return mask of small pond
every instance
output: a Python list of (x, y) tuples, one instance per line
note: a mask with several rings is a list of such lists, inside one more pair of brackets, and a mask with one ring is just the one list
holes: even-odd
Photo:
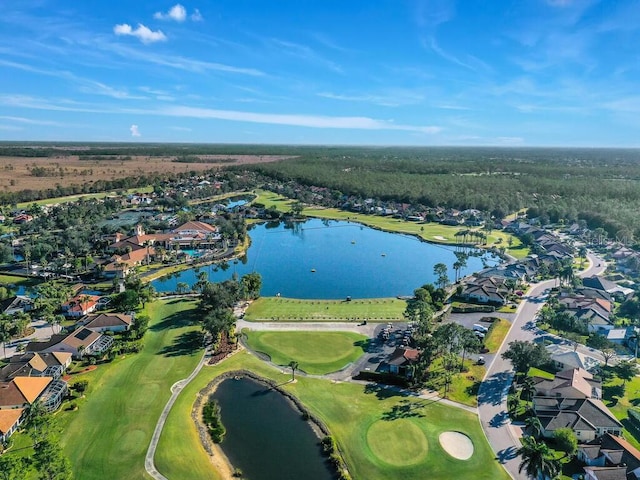
[[(184, 271), (166, 278), (151, 282), (158, 292), (175, 291), (179, 281), (193, 286), (199, 272), (206, 272), (210, 281), (220, 282), (236, 273), (240, 276), (255, 271), (261, 273), (263, 282), (262, 295), (309, 299), (371, 298), (411, 295), (415, 289), (426, 283), (434, 283), (437, 279), (433, 271), (434, 264), (443, 263), (449, 267), (449, 277), (452, 282), (456, 276), (452, 266), (456, 261), (455, 248), (424, 242), (412, 236), (389, 233), (349, 222), (313, 219), (302, 223), (269, 223), (256, 225), (249, 232), (252, 242), (245, 259), (230, 262), (225, 270), (215, 265), (205, 266)], [(495, 265), (498, 260), (489, 254), (476, 251), (479, 256), (469, 256), (466, 267), (460, 271), (463, 276), (483, 269), (483, 264)]]
[(284, 396), (264, 385), (248, 378), (224, 380), (217, 388), (214, 395), (221, 407), (221, 420), (227, 431), (221, 447), (233, 465), (242, 470), (244, 477), (253, 480), (330, 480), (334, 478), (321, 451), (319, 440), (307, 422), (303, 421), (301, 415)]

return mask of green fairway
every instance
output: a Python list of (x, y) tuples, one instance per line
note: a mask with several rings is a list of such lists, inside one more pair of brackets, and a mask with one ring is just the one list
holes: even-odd
[(298, 361), (300, 369), (309, 374), (325, 374), (337, 371), (359, 358), (364, 352), (368, 340), (368, 336), (347, 332), (272, 332), (268, 331), (260, 332), (253, 332), (245, 329), (242, 333), (246, 334), (248, 346), (255, 351), (267, 354), (275, 364), (286, 366), (292, 361)]
[(59, 415), (64, 431), (62, 445), (72, 464), (75, 478), (86, 480), (112, 478), (140, 479), (147, 478), (144, 469), (144, 457), (157, 421), (170, 395), (170, 386), (178, 380), (187, 377), (198, 362), (202, 352), (199, 346), (201, 342), (200, 328), (194, 325), (195, 302), (183, 300), (156, 301), (146, 306), (151, 319), (150, 328), (146, 335), (143, 351), (106, 365), (102, 365), (93, 373), (81, 377), (90, 381), (90, 390), (85, 401), (79, 402), (80, 409), (75, 412), (61, 411)]
[[(371, 480), (422, 480), (426, 478), (433, 480), (471, 478), (475, 480), (505, 480), (509, 477), (495, 459), (475, 415), (460, 409), (433, 402), (402, 396), (392, 390), (352, 383), (334, 383), (326, 380), (298, 377), (297, 383), (283, 386), (294, 394), (316, 415), (326, 423), (344, 454), (353, 478)], [(205, 368), (182, 393), (170, 414), (157, 451), (156, 464), (161, 473), (171, 480), (211, 478), (211, 474), (198, 473), (212, 468), (197, 439), (196, 429), (189, 415), (197, 392), (221, 372), (245, 368), (281, 383), (286, 382), (290, 375), (273, 369), (246, 352), (240, 352), (216, 366)], [(473, 442), (475, 453), (468, 461), (457, 460), (446, 454), (437, 439), (443, 431), (457, 431), (468, 435)]]
[(28, 287), (34, 286), (42, 283), (42, 279), (38, 278), (28, 277), (6, 274), (0, 274), (0, 284), (9, 285), (14, 285)]
[(266, 190), (261, 190), (259, 189), (254, 192), (257, 196), (252, 202), (264, 205), (264, 208), (268, 209), (274, 207), (279, 211), (283, 212), (287, 212), (291, 210), (291, 206), (294, 200), (288, 198), (270, 191)]
[(293, 299), (282, 297), (261, 297), (250, 305), (245, 314), (245, 319), (249, 321), (360, 321), (367, 319), (371, 321), (399, 321), (404, 320), (403, 312), (406, 308), (406, 301), (393, 298), (367, 299), (355, 299), (350, 301), (338, 300), (311, 300)]

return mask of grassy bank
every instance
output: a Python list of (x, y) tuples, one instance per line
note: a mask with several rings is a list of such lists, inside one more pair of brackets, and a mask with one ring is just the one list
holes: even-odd
[(201, 354), (199, 327), (194, 325), (194, 302), (184, 300), (156, 301), (146, 307), (151, 319), (150, 328), (145, 337), (144, 349), (140, 352), (101, 366), (95, 371), (81, 376), (90, 382), (90, 388), (85, 400), (78, 402), (79, 408), (76, 412), (65, 411), (58, 413), (64, 430), (62, 445), (72, 464), (74, 477), (85, 480), (110, 478), (147, 479), (144, 469), (144, 457), (156, 423), (165, 404), (169, 398), (171, 385), (180, 379), (187, 377), (198, 362)]
[(512, 323), (505, 319), (499, 319), (492, 323), (484, 342), (485, 347), (492, 353), (496, 352), (502, 343), (504, 339), (508, 333)]
[[(400, 478), (407, 480), (465, 478), (500, 480), (510, 478), (496, 461), (475, 415), (463, 410), (433, 402), (406, 397), (388, 389), (349, 383), (334, 383), (324, 380), (299, 377), (297, 383), (283, 386), (301, 400), (310, 410), (327, 424), (344, 454), (354, 479), (381, 480), (394, 480)], [(197, 392), (220, 373), (241, 368), (246, 368), (281, 383), (290, 377), (289, 373), (282, 374), (245, 352), (240, 352), (217, 366), (205, 368), (182, 393), (169, 416), (156, 456), (156, 466), (169, 480), (210, 478), (211, 474), (203, 475), (196, 473), (212, 468), (197, 438), (190, 413)], [(471, 459), (464, 461), (452, 459), (441, 447), (438, 440), (439, 433), (451, 430), (461, 432), (469, 436), (474, 444), (475, 452)], [(413, 453), (408, 456), (404, 447)]]
[(338, 300), (308, 300), (279, 297), (262, 297), (252, 303), (245, 313), (245, 319), (251, 321), (361, 321), (365, 319), (372, 321), (399, 321), (404, 319), (403, 314), (406, 307), (406, 301), (393, 298), (367, 299), (354, 299), (350, 301)]
[[(331, 208), (312, 208), (303, 209), (303, 214), (313, 217), (337, 220), (347, 220), (391, 232), (409, 234), (417, 236), (423, 240), (436, 243), (451, 244), (459, 243), (459, 238), (454, 237), (456, 232), (463, 230), (463, 226), (449, 226), (436, 223), (411, 222), (387, 216), (368, 215)], [(505, 247), (507, 253), (517, 258), (523, 258), (529, 254), (529, 249), (522, 245), (519, 239), (502, 231), (495, 230), (490, 233), (484, 232), (487, 236), (487, 247)], [(257, 197), (253, 202), (263, 204), (267, 208), (274, 207), (282, 212), (290, 211), (293, 200), (269, 191), (256, 190)], [(512, 242), (511, 248), (508, 244), (510, 237)]]
[(343, 332), (272, 332), (268, 331), (254, 332), (245, 329), (244, 332), (250, 349), (267, 354), (275, 364), (286, 366), (292, 361), (298, 361), (300, 369), (309, 374), (325, 374), (337, 371), (356, 360), (363, 354), (367, 344), (368, 337), (357, 333)]

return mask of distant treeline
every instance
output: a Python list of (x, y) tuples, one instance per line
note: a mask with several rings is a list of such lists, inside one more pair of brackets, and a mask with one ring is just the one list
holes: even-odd
[(329, 152), (306, 152), (298, 158), (280, 162), (247, 166), (279, 181), (295, 181), (305, 185), (323, 186), (351, 196), (461, 209), (474, 208), (492, 213), (497, 217), (528, 207), (532, 216), (554, 222), (562, 219), (569, 223), (584, 219), (591, 228), (603, 227), (612, 237), (622, 231), (632, 232), (636, 238), (640, 238), (640, 217), (637, 206), (640, 199), (640, 150), (606, 149), (448, 148), (336, 148)]
[(185, 155), (174, 158), (172, 161), (178, 163), (196, 163), (209, 164), (207, 163), (216, 164), (228, 164), (237, 163), (238, 160), (233, 158), (201, 158), (197, 156), (193, 155)]
[(301, 151), (316, 151), (326, 147), (296, 147), (273, 145), (237, 145), (215, 144), (168, 144), (146, 143), (83, 143), (11, 142), (0, 142), (0, 156), (29, 157), (57, 157), (75, 155), (89, 159), (104, 159), (97, 157), (108, 156), (114, 157), (131, 156), (174, 156), (179, 157), (191, 155), (290, 155), (294, 152)]

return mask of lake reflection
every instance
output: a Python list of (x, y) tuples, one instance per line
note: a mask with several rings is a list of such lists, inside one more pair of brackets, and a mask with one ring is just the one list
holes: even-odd
[[(215, 266), (204, 266), (198, 270), (207, 272), (210, 281), (220, 281), (230, 278), (234, 271), (240, 276), (253, 271), (259, 272), (263, 279), (262, 296), (273, 296), (279, 293), (285, 297), (313, 299), (364, 298), (388, 297), (412, 294), (413, 290), (426, 283), (433, 283), (437, 280), (432, 267), (439, 262), (449, 266), (449, 276), (452, 282), (455, 276), (452, 266), (456, 259), (454, 252), (456, 248), (423, 242), (412, 236), (384, 232), (350, 222), (311, 219), (303, 223), (285, 224), (280, 222), (256, 225), (249, 232), (252, 242), (244, 262), (238, 261), (231, 262), (226, 272)], [(153, 285), (160, 292), (175, 291), (178, 282), (195, 283), (198, 271), (193, 268), (168, 279), (154, 281)], [(487, 253), (482, 257), (468, 257), (466, 268), (460, 272), (466, 275), (481, 270), (484, 262), (493, 266), (498, 262)]]

